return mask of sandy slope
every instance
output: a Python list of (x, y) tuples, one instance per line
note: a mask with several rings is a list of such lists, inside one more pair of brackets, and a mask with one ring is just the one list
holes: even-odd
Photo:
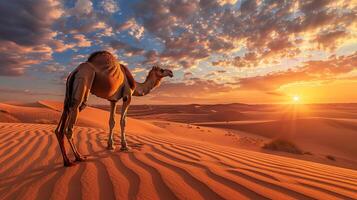
[[(18, 122), (29, 123), (52, 124), (57, 124), (58, 121), (61, 115), (61, 112), (63, 105), (61, 102), (49, 101), (40, 101), (34, 104), (22, 105), (15, 105), (0, 103), (0, 122)], [(99, 128), (106, 130), (108, 129), (109, 112), (94, 108), (88, 107), (79, 114), (78, 120), (76, 125), (81, 126)], [(128, 118), (128, 131), (137, 132), (165, 134), (167, 131), (144, 121)], [(120, 117), (117, 115), (116, 129), (120, 129), (120, 125), (119, 121)]]
[(218, 146), (203, 142), (198, 142), (161, 134), (139, 133), (128, 133), (129, 144), (132, 148), (131, 152), (124, 153), (117, 150), (113, 152), (105, 150), (106, 140), (106, 133), (98, 128), (77, 127), (76, 141), (80, 151), (89, 156), (87, 161), (70, 168), (63, 168), (57, 142), (52, 131), (55, 125), (12, 123), (0, 123), (0, 162), (2, 166), (0, 170), (0, 199), (13, 199), (17, 198), (26, 199), (129, 199), (133, 198), (146, 199), (222, 199), (268, 199), (357, 199), (357, 171), (340, 168), (293, 159), (249, 151)]
[[(225, 131), (207, 127), (160, 121), (147, 122), (128, 118), (127, 136), (131, 152), (110, 151), (106, 150), (108, 112), (89, 107), (80, 114), (79, 125), (75, 130), (75, 142), (82, 153), (88, 156), (88, 160), (70, 168), (62, 168), (62, 160), (57, 142), (53, 131), (62, 107), (60, 103), (45, 101), (32, 105), (16, 105), (0, 104), (1, 117), (14, 123), (0, 122), (0, 199), (189, 199), (357, 199), (357, 171), (353, 170), (241, 149), (232, 146), (237, 145)], [(119, 134), (116, 130), (115, 139), (119, 145)], [(69, 158), (74, 159), (72, 153)]]
[(355, 161), (357, 161), (357, 146), (354, 141), (357, 137), (357, 120), (353, 120), (349, 119), (345, 120), (329, 118), (319, 118), (304, 118), (292, 120), (274, 120), (255, 122), (247, 121), (227, 122), (197, 123), (197, 125), (228, 129), (233, 129), (262, 136), (268, 138), (286, 138), (292, 141), (304, 150), (312, 152), (316, 154), (332, 155), (338, 157)]
[[(97, 127), (106, 130), (108, 129), (109, 112), (87, 106), (79, 115), (79, 121), (84, 121), (88, 123), (90, 127)], [(127, 120), (128, 126), (126, 127), (128, 131), (135, 132), (154, 133), (163, 134), (167, 133), (167, 131), (151, 124), (146, 122), (128, 117)], [(58, 111), (62, 110), (63, 104), (59, 102), (51, 101), (39, 101), (38, 103), (51, 109)], [(117, 122), (115, 127), (118, 131), (120, 128), (120, 123), (119, 121), (120, 117), (118, 113), (116, 116), (116, 120)]]
[[(156, 121), (161, 120), (165, 128), (185, 137), (192, 137), (185, 132), (191, 133), (195, 127), (200, 127), (201, 134), (193, 134), (196, 135), (212, 136), (213, 134), (203, 130), (213, 127), (216, 139), (212, 137), (203, 137), (195, 139), (208, 141), (209, 140), (231, 146), (235, 146), (241, 148), (247, 148), (251, 150), (262, 151), (261, 146), (265, 143), (277, 138), (288, 140), (296, 145), (312, 156), (295, 156), (286, 152), (283, 156), (290, 156), (310, 160), (357, 169), (357, 146), (355, 141), (357, 137), (357, 104), (317, 104), (305, 105), (301, 104), (293, 105), (257, 105), (235, 104), (200, 105), (196, 104), (186, 105), (142, 105), (132, 106), (128, 115), (139, 119), (149, 121)], [(221, 137), (218, 133), (223, 131), (227, 132), (223, 136), (228, 136), (232, 141), (227, 141), (227, 137)], [(337, 161), (332, 161), (326, 158), (332, 156)], [(270, 151), (272, 153), (282, 155), (282, 152)], [(108, 109), (108, 106), (98, 106), (99, 108)], [(186, 125), (178, 125), (180, 123), (185, 123)]]

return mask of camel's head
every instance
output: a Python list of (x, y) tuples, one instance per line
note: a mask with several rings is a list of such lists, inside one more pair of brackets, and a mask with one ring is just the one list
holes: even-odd
[(157, 66), (153, 66), (152, 71), (154, 71), (154, 72), (156, 76), (161, 78), (169, 76), (169, 77), (173, 77), (173, 73), (172, 71), (168, 69), (164, 69)]

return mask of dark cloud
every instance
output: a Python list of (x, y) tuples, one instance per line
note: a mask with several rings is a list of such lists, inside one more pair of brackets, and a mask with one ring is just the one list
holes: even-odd
[(110, 46), (114, 49), (119, 51), (122, 50), (126, 53), (132, 55), (140, 55), (144, 54), (145, 51), (143, 49), (134, 47), (126, 43), (122, 42), (118, 40), (113, 40), (110, 42)]
[(147, 51), (144, 55), (146, 59), (144, 62), (144, 64), (155, 64), (157, 63), (159, 59), (159, 55), (157, 51), (153, 50), (148, 50), (150, 51)]
[(337, 41), (338, 39), (346, 37), (348, 34), (349, 33), (345, 30), (333, 30), (329, 31), (324, 31), (320, 33), (315, 37), (314, 41), (321, 45), (325, 48), (336, 48), (336, 43), (333, 41)]
[(257, 8), (257, 4), (256, 0), (244, 0), (242, 4), (240, 9), (242, 14), (245, 15), (249, 15), (255, 12), (256, 8)]
[(15, 76), (22, 75), (29, 66), (42, 62), (51, 58), (52, 50), (48, 43), (53, 42), (53, 38), (55, 35), (51, 28), (53, 24), (62, 14), (61, 4), (58, 2), (49, 0), (29, 1), (20, 0), (14, 1), (5, 1), (0, 2), (0, 66), (0, 75)]
[(16, 44), (16, 43), (8, 41), (0, 41), (0, 75), (11, 76), (16, 76), (23, 75), (26, 69), (33, 65), (38, 64), (45, 60), (49, 60), (51, 57), (51, 52), (49, 48), (45, 45), (40, 45), (32, 47), (22, 46)]
[(307, 0), (305, 1), (301, 1), (300, 4), (301, 4), (300, 7), (301, 11), (305, 13), (310, 13), (321, 9), (322, 8), (326, 7), (328, 5), (332, 2), (334, 1), (330, 0)]
[(42, 44), (46, 42), (52, 38), (53, 34), (51, 27), (54, 21), (60, 17), (62, 13), (61, 5), (56, 1), (44, 0), (33, 1), (19, 0), (4, 0), (0, 2), (0, 40), (11, 41), (19, 45), (23, 45), (28, 46)]

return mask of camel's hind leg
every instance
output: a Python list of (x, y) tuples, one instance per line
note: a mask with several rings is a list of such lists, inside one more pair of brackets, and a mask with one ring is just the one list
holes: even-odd
[(59, 143), (60, 148), (63, 158), (64, 166), (69, 166), (73, 165), (67, 156), (66, 151), (64, 144), (64, 139), (63, 128), (65, 125), (61, 123), (66, 123), (67, 115), (66, 111), (62, 111), (65, 112), (62, 114), (61, 121), (59, 126), (60, 128), (60, 130), (56, 129), (55, 132), (57, 139)]
[(126, 119), (127, 111), (131, 102), (131, 95), (128, 95), (123, 97), (123, 103), (122, 107), (120, 124), (121, 126), (121, 151), (126, 151), (130, 149), (128, 148), (125, 133)]
[(93, 79), (87, 80), (83, 78), (78, 78), (74, 80), (72, 97), (71, 102), (71, 104), (69, 108), (69, 117), (66, 131), (65, 132), (66, 136), (71, 147), (74, 153), (77, 162), (78, 161), (82, 161), (86, 158), (85, 157), (81, 155), (74, 144), (73, 137), (73, 128), (77, 120), (78, 114), (80, 110), (80, 107), (85, 100), (87, 99)]
[(67, 138), (71, 147), (73, 152), (74, 152), (76, 162), (77, 161), (84, 161), (86, 158), (86, 156), (82, 156), (79, 152), (74, 144), (74, 142), (73, 138)]
[(114, 150), (115, 149), (114, 142), (114, 135), (113, 130), (115, 126), (115, 119), (116, 107), (116, 103), (118, 102), (114, 101), (109, 102), (111, 103), (110, 113), (109, 124), (109, 129), (110, 127), (109, 131), (108, 144), (107, 148), (110, 150)]

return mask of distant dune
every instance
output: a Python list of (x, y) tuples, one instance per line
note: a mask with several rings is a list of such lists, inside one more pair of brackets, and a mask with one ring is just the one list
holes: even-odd
[[(105, 111), (99, 109), (93, 108), (88, 106), (87, 108), (80, 113), (79, 117), (79, 121), (83, 121), (83, 126), (87, 126), (101, 128), (105, 130), (109, 129), (108, 128), (109, 113)], [(153, 132), (162, 133), (166, 133), (166, 131), (158, 127), (146, 122), (139, 120), (131, 118), (127, 118), (128, 124), (127, 131), (136, 132), (147, 132), (151, 133)], [(54, 110), (60, 111), (62, 108), (63, 104), (58, 102), (48, 101), (40, 101), (39, 104), (40, 104)], [(116, 130), (120, 130), (119, 116), (118, 118), (117, 116), (118, 121), (115, 126)]]
[[(192, 104), (190, 105), (144, 105), (132, 106), (128, 115), (138, 119), (153, 121), (157, 120), (191, 124), (191, 126), (210, 127), (218, 128), (213, 132), (217, 132), (224, 129), (231, 138), (239, 138), (239, 144), (233, 145), (243, 147), (241, 144), (244, 143), (244, 148), (256, 150), (264, 144), (273, 139), (282, 138), (290, 141), (300, 147), (303, 151), (314, 156), (299, 156), (298, 158), (321, 162), (325, 162), (327, 156), (333, 156), (344, 165), (352, 168), (357, 169), (357, 146), (354, 139), (357, 138), (357, 104), (323, 104), (301, 105), (263, 105), (229, 104), (206, 105)], [(278, 153), (280, 155), (296, 157), (292, 155), (286, 154)], [(108, 106), (98, 106), (102, 109), (108, 109)], [(231, 143), (224, 143), (225, 146)], [(269, 153), (277, 153), (270, 151)]]
[[(100, 109), (89, 107), (80, 114), (79, 124), (75, 129), (75, 142), (82, 153), (88, 156), (88, 160), (70, 168), (64, 168), (56, 138), (53, 132), (62, 108), (62, 103), (42, 101), (36, 104), (18, 105), (0, 104), (0, 137), (0, 199), (357, 199), (357, 171), (339, 167), (243, 149), (240, 142), (246, 132), (252, 132), (257, 137), (249, 137), (251, 143), (257, 142), (260, 137), (260, 130), (277, 131), (276, 121), (244, 123), (245, 130), (237, 131), (229, 130), (155, 119), (140, 120), (129, 118), (128, 123), (127, 136), (130, 148), (130, 152), (110, 151), (106, 150), (108, 112)], [(299, 122), (305, 124), (303, 131), (308, 132), (313, 124), (323, 123), (328, 125), (321, 129), (326, 135), (321, 141), (333, 136), (338, 129), (345, 137), (352, 137), (355, 122), (327, 119), (313, 119)], [(115, 140), (119, 145), (119, 129), (116, 129)], [(340, 147), (344, 153), (348, 152), (341, 143)], [(354, 156), (352, 151), (344, 156)], [(260, 127), (261, 123), (271, 123)], [(330, 163), (339, 163), (339, 159)], [(351, 134), (344, 130), (352, 130)], [(326, 128), (333, 129), (330, 133)]]
[(357, 146), (354, 141), (357, 137), (357, 120), (348, 120), (348, 121), (336, 119), (320, 118), (300, 118), (302, 119), (286, 120), (279, 120), (259, 122), (239, 122), (217, 123), (212, 122), (210, 123), (197, 123), (197, 125), (221, 128), (227, 128), (246, 132), (266, 137), (267, 138), (286, 138), (292, 141), (307, 151), (309, 151), (320, 154), (333, 155), (352, 160), (357, 161)]

